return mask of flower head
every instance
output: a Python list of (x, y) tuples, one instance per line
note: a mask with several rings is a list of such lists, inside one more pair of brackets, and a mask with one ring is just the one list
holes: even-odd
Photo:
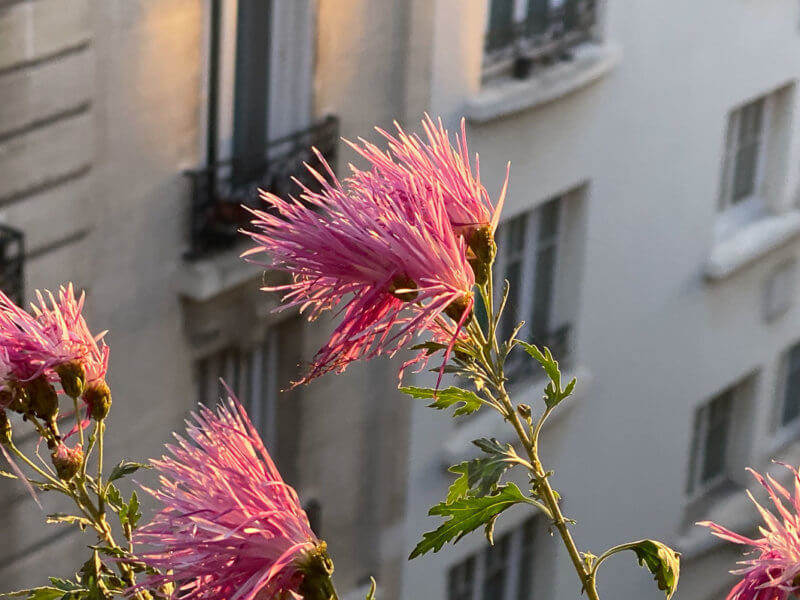
[(697, 524), (710, 528), (712, 533), (720, 538), (734, 543), (752, 546), (756, 557), (739, 563), (744, 567), (731, 572), (743, 576), (741, 581), (736, 584), (727, 596), (727, 600), (787, 600), (800, 586), (800, 498), (800, 474), (792, 467), (784, 465), (791, 470), (795, 477), (794, 495), (769, 475), (765, 478), (755, 471), (749, 470), (767, 491), (780, 518), (760, 505), (748, 490), (750, 497), (765, 522), (766, 527), (759, 527), (759, 531), (763, 537), (754, 539), (733, 532), (712, 522), (706, 521)]
[(397, 132), (396, 137), (380, 128), (376, 130), (388, 140), (389, 152), (384, 152), (375, 145), (360, 138), (361, 145), (350, 143), (351, 147), (370, 163), (371, 171), (356, 171), (356, 177), (372, 177), (393, 194), (402, 200), (407, 192), (407, 181), (411, 179), (428, 188), (438, 187), (441, 191), (447, 214), (452, 226), (467, 237), (472, 230), (489, 225), (493, 232), (496, 228), (505, 195), (505, 185), (496, 206), (492, 204), (487, 191), (480, 181), (479, 159), (476, 154), (474, 174), (466, 139), (465, 119), (461, 119), (461, 134), (455, 136), (455, 145), (451, 144), (450, 137), (440, 118), (436, 123), (427, 115), (422, 123), (427, 143), (419, 136), (407, 134), (396, 121)]
[(86, 382), (103, 381), (107, 371), (109, 350), (105, 344), (98, 345), (105, 333), (92, 335), (82, 314), (84, 295), (76, 300), (72, 284), (59, 289), (58, 300), (49, 292), (37, 292), (39, 306), (33, 305), (33, 315), (25, 311), (0, 291), (0, 374), (6, 387), (18, 383), (26, 383), (42, 377), (49, 381), (61, 381), (65, 393), (77, 398)]
[(294, 490), (284, 482), (241, 405), (232, 393), (226, 402), (220, 404), (215, 412), (206, 407), (200, 407), (186, 433), (188, 439), (176, 436), (178, 443), (167, 447), (171, 455), (151, 462), (160, 473), (160, 487), (149, 491), (162, 507), (153, 519), (136, 534), (135, 543), (148, 548), (136, 557), (163, 574), (151, 574), (140, 586), (147, 588), (176, 585), (174, 595), (180, 598), (244, 600), (265, 599), (300, 590), (305, 576), (322, 562), (329, 579), (330, 570), (324, 546), (312, 531)]
[[(351, 177), (341, 184), (319, 153), (330, 180), (309, 168), (321, 185), (319, 193), (304, 186), (301, 199), (283, 199), (262, 191), (262, 197), (269, 205), (269, 210), (253, 211), (255, 232), (247, 232), (258, 245), (243, 256), (265, 253), (270, 259), (263, 266), (290, 274), (292, 282), (263, 288), (283, 293), (284, 307), (295, 306), (308, 311), (311, 320), (325, 310), (342, 305), (342, 320), (325, 346), (316, 354), (311, 368), (299, 384), (330, 371), (342, 371), (349, 363), (381, 354), (391, 354), (406, 346), (415, 335), (429, 330), (437, 340), (452, 345), (472, 311), (474, 275), (467, 258), (465, 240), (454, 231), (449, 219), (441, 186), (415, 178), (395, 181), (390, 191), (378, 177)], [(402, 202), (396, 191), (402, 189)]]

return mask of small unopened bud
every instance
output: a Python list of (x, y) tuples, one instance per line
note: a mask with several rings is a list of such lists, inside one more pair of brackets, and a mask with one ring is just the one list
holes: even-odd
[(5, 410), (0, 410), (0, 445), (10, 445), (12, 437), (12, 427)]
[(30, 411), (30, 397), (27, 390), (22, 384), (16, 382), (11, 384), (11, 402), (8, 407), (11, 410), (23, 414)]
[(85, 371), (83, 366), (80, 361), (74, 360), (57, 365), (54, 369), (59, 376), (62, 388), (65, 394), (72, 398), (77, 398), (81, 396), (85, 383)]
[(519, 413), (524, 419), (529, 420), (531, 417), (532, 412), (530, 406), (526, 404), (519, 404), (517, 408)]
[(44, 375), (42, 375), (24, 385), (29, 397), (29, 410), (34, 413), (37, 417), (49, 421), (54, 420), (58, 412), (58, 395), (53, 385), (49, 383)]
[(62, 443), (59, 443), (51, 454), (51, 460), (57, 475), (63, 481), (68, 482), (78, 473), (83, 463), (83, 452), (81, 446), (76, 446), (71, 449)]
[(466, 294), (450, 303), (444, 310), (445, 314), (455, 321), (460, 322), (466, 311), (470, 311), (465, 320), (465, 324), (472, 317), (471, 298), (471, 294)]
[(98, 380), (87, 383), (83, 392), (83, 397), (90, 409), (90, 414), (94, 420), (99, 421), (104, 420), (109, 413), (112, 401), (110, 389), (105, 380)]
[(398, 275), (393, 278), (389, 285), (389, 293), (404, 302), (410, 302), (416, 299), (419, 293), (415, 291), (418, 287), (415, 281), (404, 275)]

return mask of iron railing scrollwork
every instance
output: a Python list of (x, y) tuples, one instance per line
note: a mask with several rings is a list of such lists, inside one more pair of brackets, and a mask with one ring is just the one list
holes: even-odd
[(190, 247), (186, 255), (189, 260), (199, 258), (211, 252), (232, 246), (238, 237), (237, 230), (251, 219), (245, 207), (260, 207), (258, 190), (262, 189), (283, 197), (301, 192), (292, 177), (313, 189), (319, 185), (306, 169), (304, 163), (324, 173), (321, 163), (311, 148), (315, 147), (335, 170), (339, 135), (339, 119), (334, 116), (329, 116), (310, 127), (269, 142), (263, 153), (257, 156), (239, 157), (185, 172), (191, 184)]

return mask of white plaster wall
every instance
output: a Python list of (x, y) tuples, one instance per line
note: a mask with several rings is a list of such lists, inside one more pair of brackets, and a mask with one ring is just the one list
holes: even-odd
[[(545, 466), (557, 469), (553, 484), (566, 498), (566, 513), (579, 521), (574, 529), (580, 548), (598, 553), (622, 541), (652, 536), (673, 543), (681, 535), (687, 502), (684, 493), (692, 421), (695, 407), (754, 370), (761, 370), (756, 385), (751, 439), (732, 439), (739, 460), (762, 467), (772, 450), (768, 425), (780, 352), (800, 337), (800, 301), (769, 325), (761, 320), (763, 281), (774, 267), (800, 253), (800, 242), (791, 242), (720, 282), (708, 283), (701, 274), (713, 244), (722, 148), (729, 109), (800, 78), (800, 34), (797, 3), (790, 0), (734, 1), (606, 0), (600, 37), (622, 47), (621, 63), (598, 82), (554, 102), (468, 128), (472, 149), (481, 153), (481, 173), (491, 193), (499, 191), (506, 160), (512, 160), (511, 183), (505, 214), (507, 218), (578, 184), (588, 183), (585, 252), (574, 339), (576, 362), (593, 375), (586, 397), (552, 430), (544, 445)], [(429, 110), (454, 125), (478, 89), (485, 1), (437, 0)], [(437, 460), (449, 427), (446, 419), (417, 404), (413, 408), (407, 538), (408, 548), (439, 521), (425, 517), (427, 508), (443, 498), (450, 480)], [(451, 549), (406, 564), (403, 598), (444, 598), (446, 569), (468, 550), (482, 545), (478, 533)], [(662, 594), (631, 556), (608, 563), (600, 580), (601, 595), (610, 598), (659, 598)], [(728, 551), (724, 560), (707, 557), (687, 560), (678, 597), (699, 600), (724, 589), (735, 554)], [(795, 111), (785, 162), (783, 207), (792, 206), (797, 193), (800, 128)], [(554, 542), (559, 562), (551, 598), (578, 597), (578, 584), (565, 552)]]

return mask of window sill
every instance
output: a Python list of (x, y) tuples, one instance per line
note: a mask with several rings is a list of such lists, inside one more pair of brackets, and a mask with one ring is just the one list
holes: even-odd
[[(687, 507), (687, 516), (691, 516), (682, 535), (676, 540), (675, 549), (682, 554), (682, 558), (689, 559), (703, 555), (725, 544), (725, 541), (710, 534), (709, 529), (695, 525), (697, 521), (709, 520), (744, 535), (750, 535), (762, 523), (759, 513), (748, 496), (747, 489), (751, 491), (758, 502), (765, 508), (769, 508), (770, 501), (765, 490), (758, 484), (754, 478), (750, 477), (746, 488), (729, 481), (724, 491), (710, 492), (707, 497), (692, 501)], [(770, 475), (781, 484), (792, 490), (792, 473), (780, 464), (770, 464), (769, 468), (759, 471), (765, 475)], [(800, 464), (800, 441), (797, 441), (780, 453), (780, 460), (789, 464)], [(699, 504), (703, 505), (698, 509)]]
[(177, 293), (186, 298), (199, 302), (205, 302), (248, 281), (258, 278), (264, 270), (240, 258), (240, 253), (249, 246), (243, 245), (238, 245), (230, 249), (216, 253), (208, 258), (190, 262), (184, 261), (180, 267), (175, 279)]
[[(476, 450), (471, 441), (482, 437), (495, 438), (502, 442), (512, 443), (516, 441), (512, 430), (495, 411), (484, 407), (473, 418), (469, 419), (446, 439), (443, 445), (442, 460), (445, 469), (456, 463), (475, 458)], [(573, 369), (565, 369), (562, 373), (562, 381), (567, 382), (575, 377), (578, 381), (573, 395), (562, 403), (548, 420), (548, 424), (558, 422), (573, 410), (587, 395), (591, 387), (592, 375), (587, 368), (579, 366)], [(514, 402), (527, 404), (535, 409), (542, 407), (542, 390), (547, 381), (542, 377), (521, 382), (511, 392)]]
[(469, 121), (477, 123), (487, 122), (518, 112), (546, 104), (588, 86), (612, 71), (622, 59), (622, 51), (620, 46), (608, 43), (599, 44), (587, 43), (575, 48), (573, 58), (544, 69), (525, 79), (516, 79), (508, 78), (491, 82), (485, 85), (479, 93), (468, 101), (465, 110), (465, 116)]
[(776, 216), (765, 216), (741, 228), (730, 236), (714, 245), (705, 266), (705, 275), (707, 279), (714, 281), (726, 279), (737, 271), (771, 252), (800, 234), (800, 211), (792, 211), (788, 213)]

